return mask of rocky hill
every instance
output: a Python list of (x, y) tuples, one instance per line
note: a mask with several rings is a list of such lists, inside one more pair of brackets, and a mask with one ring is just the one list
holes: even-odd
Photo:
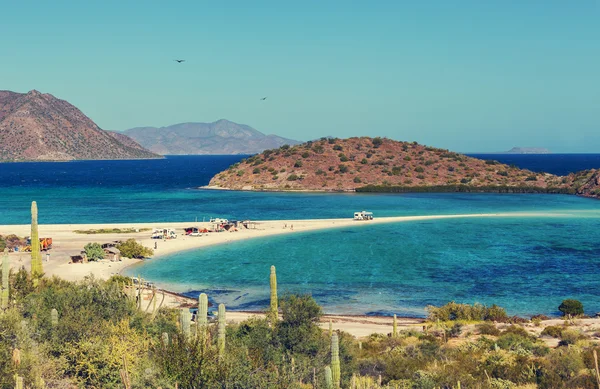
[(576, 193), (594, 198), (600, 195), (600, 177), (597, 169), (563, 177), (542, 173), (536, 173), (492, 161), (481, 160), (445, 150), (424, 146), (416, 143), (400, 142), (387, 139), (362, 137), (346, 139), (323, 139), (291, 147), (284, 146), (274, 150), (268, 150), (247, 159), (214, 176), (208, 187), (241, 190), (286, 190), (341, 191), (409, 192), (426, 191), (434, 192), (461, 191), (560, 193)]
[(212, 123), (183, 123), (165, 127), (140, 127), (127, 130), (123, 133), (132, 138), (144, 147), (156, 153), (163, 155), (226, 154), (254, 154), (267, 149), (276, 148), (285, 144), (294, 145), (301, 142), (272, 135), (266, 135), (249, 126), (235, 123), (223, 119)]
[(101, 129), (78, 109), (66, 101), (58, 99), (50, 94), (44, 94), (33, 90), (25, 94), (6, 91), (0, 91), (0, 161), (64, 161), (80, 159), (142, 159), (162, 157), (148, 151), (126, 136), (115, 135)]

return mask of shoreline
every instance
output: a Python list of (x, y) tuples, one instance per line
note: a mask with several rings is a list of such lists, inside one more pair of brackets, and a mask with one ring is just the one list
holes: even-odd
[[(375, 225), (416, 221), (474, 218), (497, 218), (524, 217), (535, 218), (572, 216), (567, 212), (505, 212), (499, 213), (459, 214), (383, 217), (368, 221), (356, 221), (351, 218), (341, 219), (315, 219), (256, 221), (255, 228), (243, 228), (235, 232), (214, 232), (200, 237), (181, 236), (182, 229), (189, 226), (210, 227), (210, 223), (204, 222), (150, 223), (80, 224), (39, 225), (39, 237), (53, 237), (53, 247), (50, 251), (50, 262), (43, 261), (45, 275), (50, 277), (55, 275), (69, 281), (79, 281), (90, 275), (102, 279), (106, 279), (144, 261), (135, 259), (125, 259), (117, 262), (101, 261), (82, 264), (69, 264), (69, 256), (79, 254), (85, 244), (92, 242), (104, 243), (116, 240), (126, 240), (132, 238), (146, 246), (153, 248), (156, 242), (157, 248), (152, 258), (156, 259), (176, 253), (200, 249), (204, 247), (227, 244), (238, 241), (290, 234), (351, 227), (357, 228)], [(101, 234), (83, 234), (73, 232), (79, 230), (110, 228), (127, 228), (140, 229), (153, 227), (174, 228), (178, 235), (178, 239), (166, 240), (151, 240), (151, 231)], [(386, 316), (348, 315), (335, 313), (324, 316), (338, 318), (339, 323), (354, 323), (353, 326), (363, 328), (360, 322), (367, 322), (370, 333), (377, 331), (383, 323), (391, 324), (391, 318)], [(173, 290), (162, 288), (169, 297), (164, 303), (168, 306), (177, 307), (186, 302), (193, 304), (195, 300)], [(30, 225), (1, 225), (0, 234), (5, 235), (12, 233), (22, 237), (30, 235)], [(30, 265), (30, 253), (22, 252), (9, 253), (12, 268), (24, 266), (28, 270)], [(261, 312), (231, 311), (231, 320), (243, 320), (251, 316), (261, 315)], [(423, 322), (423, 318), (403, 317), (406, 326), (413, 327)], [(352, 333), (361, 333), (355, 327)]]

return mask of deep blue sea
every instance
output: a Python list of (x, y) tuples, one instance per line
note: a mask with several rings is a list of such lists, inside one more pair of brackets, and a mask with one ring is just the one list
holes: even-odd
[[(83, 161), (63, 163), (22, 163), (0, 164), (0, 224), (25, 224), (29, 222), (30, 201), (38, 201), (40, 223), (83, 223), (193, 221), (216, 216), (234, 219), (284, 219), (350, 217), (355, 210), (367, 209), (381, 216), (469, 213), (528, 212), (550, 213), (552, 217), (435, 220), (332, 230), (259, 239), (206, 248), (149, 261), (128, 271), (192, 296), (206, 290), (213, 302), (225, 302), (230, 309), (262, 309), (267, 307), (269, 266), (277, 265), (280, 292), (311, 293), (327, 312), (342, 312), (423, 316), (425, 306), (449, 301), (493, 303), (506, 307), (510, 314), (554, 314), (563, 298), (580, 298), (589, 314), (600, 312), (600, 201), (564, 195), (498, 194), (336, 194), (260, 193), (199, 190), (215, 174), (244, 156), (187, 156), (145, 161)], [(561, 174), (600, 166), (600, 155), (514, 155), (501, 154), (479, 156), (534, 170)]]

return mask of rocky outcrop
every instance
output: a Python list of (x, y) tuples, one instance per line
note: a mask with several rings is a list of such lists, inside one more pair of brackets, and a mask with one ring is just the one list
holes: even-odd
[(289, 190), (399, 192), (452, 192), (456, 191), (473, 192), (537, 193), (577, 193), (583, 196), (598, 197), (599, 180), (598, 171), (589, 171), (562, 177), (545, 173), (537, 173), (489, 160), (481, 160), (445, 150), (412, 143), (395, 141), (390, 139), (360, 137), (347, 139), (323, 139), (291, 147), (285, 146), (258, 154), (240, 162), (214, 176), (208, 187), (241, 190)]
[(33, 90), (25, 94), (6, 91), (0, 91), (0, 161), (62, 161), (88, 159), (142, 159), (162, 157), (145, 149), (131, 139), (112, 135), (107, 131), (102, 130), (89, 118), (73, 105), (50, 94), (44, 94)]

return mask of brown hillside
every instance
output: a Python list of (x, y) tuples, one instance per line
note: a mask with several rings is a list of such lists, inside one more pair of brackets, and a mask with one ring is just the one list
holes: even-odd
[(101, 129), (78, 109), (66, 101), (58, 99), (51, 95), (33, 90), (25, 94), (6, 91), (0, 91), (0, 161), (61, 161), (77, 159), (125, 159), (162, 158), (144, 149), (132, 140), (113, 135)]
[[(388, 139), (362, 137), (346, 139), (323, 139), (292, 147), (284, 146), (278, 149), (266, 151), (245, 160), (216, 175), (210, 182), (209, 187), (242, 190), (300, 190), (333, 191), (460, 191), (544, 192), (575, 193), (585, 181), (590, 186), (583, 195), (593, 196), (599, 185), (597, 172), (592, 171), (561, 177), (550, 174), (540, 174), (495, 162), (481, 160), (445, 150), (425, 146), (415, 143), (401, 142)], [(594, 185), (592, 175), (596, 180)]]

